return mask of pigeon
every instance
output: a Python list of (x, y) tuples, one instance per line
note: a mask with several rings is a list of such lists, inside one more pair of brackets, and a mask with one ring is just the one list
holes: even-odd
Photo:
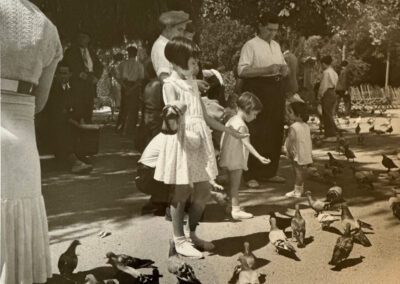
[(371, 189), (374, 189), (374, 185), (373, 183), (377, 180), (377, 176), (371, 171), (357, 171), (355, 167), (351, 167), (352, 171), (353, 171), (353, 175), (356, 180), (359, 187), (362, 187), (367, 186)]
[(319, 213), (317, 217), (318, 220), (321, 225), (321, 228), (324, 229), (328, 228), (333, 223), (340, 220), (340, 218), (330, 215), (332, 214), (324, 213)]
[(190, 265), (184, 262), (179, 256), (176, 251), (174, 241), (171, 239), (169, 242), (170, 246), (169, 250), (168, 265), (168, 271), (176, 276), (178, 280), (178, 283), (183, 284), (201, 284), (201, 283), (197, 278), (193, 269)]
[(107, 257), (112, 256), (116, 258), (117, 258), (118, 261), (124, 265), (127, 266), (137, 269), (141, 268), (145, 268), (152, 267), (154, 263), (155, 262), (149, 259), (142, 259), (123, 254), (121, 254), (117, 255), (112, 252), (108, 252), (110, 253), (107, 253)]
[(374, 133), (375, 131), (375, 127), (373, 124), (369, 129), (370, 134), (371, 133)]
[(63, 254), (60, 255), (58, 262), (58, 268), (61, 275), (64, 276), (72, 275), (72, 272), (76, 269), (78, 262), (78, 258), (76, 254), (76, 247), (81, 244), (79, 240), (74, 240)]
[(395, 194), (391, 197), (390, 197), (388, 201), (391, 209), (392, 209), (393, 215), (399, 219), (400, 219), (400, 197), (398, 195), (397, 191), (393, 189), (394, 193)]
[(361, 131), (360, 124), (358, 123), (355, 129), (355, 133), (358, 135), (359, 135)]
[(354, 218), (350, 211), (350, 210), (347, 205), (343, 204), (341, 206), (342, 210), (341, 219), (342, 223), (346, 225), (349, 224), (351, 225), (351, 229), (365, 228), (371, 230), (373, 230), (372, 225), (369, 224), (360, 220)]
[(334, 248), (332, 257), (329, 263), (331, 265), (337, 266), (340, 263), (344, 260), (347, 259), (351, 252), (353, 248), (353, 244), (354, 242), (353, 237), (350, 233), (350, 229), (351, 225), (347, 223), (343, 235), (338, 238), (337, 240)]
[(286, 236), (283, 231), (278, 228), (276, 224), (276, 219), (272, 217), (270, 220), (271, 229), (269, 233), (269, 238), (270, 242), (275, 248), (278, 253), (282, 251), (285, 251), (291, 253), (295, 253), (296, 251), (292, 244), (289, 242)]
[(356, 228), (352, 234), (354, 241), (355, 242), (359, 244), (360, 244), (365, 247), (369, 247), (373, 245), (371, 243), (370, 241), (366, 236), (364, 232), (363, 232), (361, 228), (358, 228), (357, 230)]
[(342, 197), (342, 188), (336, 185), (330, 188), (329, 188), (326, 196), (326, 200), (325, 201), (329, 203), (330, 207), (331, 207), (336, 204), (345, 202), (344, 201), (344, 199)]
[[(153, 275), (149, 275), (143, 274), (139, 271), (131, 267), (126, 265), (120, 261), (117, 255), (116, 255), (112, 252), (108, 252), (105, 256), (109, 259), (107, 263), (111, 264), (115, 270), (122, 272), (132, 278), (132, 282), (134, 280), (138, 283), (149, 283), (153, 281)], [(153, 274), (154, 272), (156, 276), (160, 276), (156, 274), (158, 272), (153, 270)]]
[(298, 248), (302, 248), (305, 247), (305, 240), (306, 226), (304, 218), (301, 215), (299, 207), (299, 204), (296, 204), (295, 207), (296, 212), (291, 222), (292, 233), (293, 235), (296, 239), (298, 244), (297, 245)]
[(382, 165), (389, 170), (388, 171), (388, 173), (391, 169), (395, 168), (399, 168), (398, 167), (393, 161), (393, 160), (388, 157), (384, 154), (382, 154), (383, 159), (382, 160)]
[(251, 270), (254, 268), (256, 260), (256, 258), (252, 252), (250, 250), (250, 244), (247, 242), (245, 242), (244, 245), (244, 251), (243, 253), (238, 259), (241, 265), (241, 270)]
[(325, 210), (328, 210), (329, 206), (329, 203), (321, 200), (314, 200), (311, 195), (311, 193), (312, 192), (308, 191), (304, 193), (307, 197), (308, 198), (309, 206), (316, 212), (315, 216), (318, 216), (318, 214)]
[(345, 146), (344, 150), (344, 154), (347, 159), (348, 162), (349, 158), (350, 160), (351, 158), (354, 163), (354, 160), (356, 157), (354, 153), (349, 147), (350, 146)]
[(338, 160), (334, 158), (332, 154), (329, 152), (327, 153), (329, 157), (329, 166), (332, 167), (342, 168), (344, 167)]
[(369, 118), (367, 121), (367, 122), (369, 125), (373, 125), (375, 121), (375, 119), (373, 118)]
[(385, 131), (379, 129), (375, 129), (377, 130), (374, 130), (374, 133), (378, 135), (382, 135), (385, 134)]
[(270, 218), (275, 218), (276, 220), (276, 224), (279, 229), (284, 231), (289, 227), (291, 226), (292, 217), (291, 216), (283, 215), (288, 217), (283, 217), (282, 214), (279, 214), (279, 216), (274, 212), (271, 211), (269, 214), (270, 216)]
[(389, 134), (391, 134), (393, 131), (393, 127), (390, 125), (386, 130), (385, 132)]

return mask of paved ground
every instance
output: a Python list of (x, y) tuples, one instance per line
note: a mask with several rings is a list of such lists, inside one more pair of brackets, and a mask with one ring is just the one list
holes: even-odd
[[(242, 249), (243, 241), (249, 241), (258, 259), (258, 272), (266, 274), (267, 283), (399, 283), (400, 275), (400, 221), (394, 218), (387, 204), (387, 199), (391, 194), (390, 187), (384, 183), (376, 184), (375, 191), (358, 189), (349, 169), (336, 181), (344, 190), (344, 195), (354, 215), (374, 226), (374, 233), (368, 235), (373, 245), (368, 248), (355, 245), (348, 261), (342, 271), (333, 271), (328, 264), (338, 234), (322, 231), (305, 199), (301, 199), (302, 207), (301, 212), (307, 223), (307, 236), (315, 239), (304, 248), (299, 250), (298, 255), (301, 261), (297, 261), (276, 254), (269, 243), (268, 237), (269, 225), (266, 218), (271, 210), (292, 213), (296, 200), (285, 198), (284, 193), (291, 189), (293, 179), (291, 169), (286, 160), (282, 159), (280, 173), (289, 180), (285, 185), (263, 184), (260, 189), (251, 190), (243, 188), (240, 194), (243, 205), (256, 216), (253, 219), (241, 222), (233, 222), (226, 217), (223, 209), (212, 203), (207, 207), (204, 221), (199, 228), (199, 235), (214, 242), (216, 249), (212, 254), (207, 254), (204, 260), (190, 261), (202, 283), (227, 283)], [(101, 152), (93, 159), (95, 170), (88, 176), (77, 176), (53, 169), (52, 161), (43, 162), (43, 193), (45, 198), (49, 221), (54, 272), (58, 274), (57, 259), (73, 239), (79, 239), (83, 245), (78, 247), (79, 261), (76, 279), (82, 279), (89, 272), (101, 277), (112, 277), (112, 270), (105, 262), (106, 251), (129, 254), (134, 256), (153, 259), (164, 276), (159, 283), (176, 283), (175, 279), (168, 273), (166, 265), (168, 250), (168, 240), (171, 235), (171, 224), (162, 217), (141, 216), (141, 208), (148, 197), (136, 190), (134, 182), (136, 162), (139, 156), (132, 151), (132, 142), (115, 134), (110, 126), (105, 126), (101, 132)], [(392, 111), (394, 135), (366, 135), (366, 146), (354, 147), (357, 157), (355, 164), (359, 167), (382, 171), (380, 154), (400, 150), (400, 111)], [(322, 199), (330, 185), (308, 180), (306, 187), (317, 197)], [(326, 157), (326, 152), (335, 148), (327, 143), (325, 147), (314, 151), (316, 163), (322, 163)], [(97, 236), (98, 231), (109, 231), (111, 235), (102, 239)], [(364, 117), (361, 127), (363, 133), (369, 130)], [(64, 283), (56, 276), (48, 283)], [(348, 134), (353, 145), (356, 145), (355, 138)], [(377, 128), (385, 119), (381, 118), (376, 123)], [(350, 124), (349, 131), (353, 132), (354, 124)], [(400, 160), (395, 160), (399, 166)]]

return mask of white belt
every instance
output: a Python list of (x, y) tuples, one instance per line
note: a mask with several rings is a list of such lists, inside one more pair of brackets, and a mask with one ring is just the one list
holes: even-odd
[(0, 83), (1, 90), (7, 91), (20, 93), (27, 94), (31, 94), (34, 86), (33, 84), (28, 82), (16, 80), (1, 78)]

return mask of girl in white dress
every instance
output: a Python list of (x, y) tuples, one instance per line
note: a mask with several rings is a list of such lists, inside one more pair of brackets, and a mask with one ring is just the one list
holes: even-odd
[[(199, 48), (191, 41), (182, 37), (177, 37), (168, 42), (165, 48), (165, 56), (173, 65), (174, 72), (164, 81), (163, 90), (163, 98), (166, 105), (174, 101), (180, 101), (187, 105), (187, 110), (181, 118), (179, 128), (176, 134), (166, 136), (157, 161), (154, 178), (163, 183), (176, 185), (171, 203), (171, 214), (174, 240), (177, 252), (181, 255), (198, 258), (204, 257), (195, 247), (205, 250), (211, 250), (215, 247), (212, 243), (204, 241), (197, 237), (195, 233), (196, 228), (210, 195), (210, 180), (214, 180), (218, 173), (211, 136), (211, 132), (208, 125), (217, 130), (226, 132), (239, 138), (246, 137), (232, 129), (225, 126), (208, 116), (201, 99), (197, 83), (193, 76), (196, 71), (198, 63)], [(185, 237), (183, 227), (184, 211), (186, 202), (191, 194), (192, 196), (189, 211), (189, 218), (190, 238)]]
[[(248, 137), (240, 140), (228, 135), (223, 134), (221, 140), (220, 166), (227, 169), (229, 174), (230, 187), (230, 191), (232, 206), (231, 214), (233, 219), (237, 220), (244, 219), (248, 219), (254, 216), (250, 213), (246, 212), (240, 208), (238, 193), (240, 186), (243, 172), (248, 170), (247, 165), (249, 152), (257, 158), (262, 164), (266, 164), (270, 163), (270, 160), (260, 155), (254, 147), (250, 143), (250, 138)], [(248, 134), (249, 131), (245, 121), (249, 123), (256, 118), (257, 114), (261, 111), (262, 105), (259, 99), (253, 94), (249, 92), (244, 92), (239, 98), (237, 102), (237, 114), (228, 120), (225, 127), (231, 127), (243, 134)]]
[(292, 123), (289, 128), (288, 135), (285, 142), (285, 145), (288, 157), (292, 162), (293, 170), (295, 174), (295, 181), (294, 190), (286, 193), (286, 197), (293, 197), (300, 198), (304, 191), (304, 170), (307, 165), (312, 164), (312, 145), (310, 129), (307, 123), (309, 116), (305, 103), (301, 102), (293, 102), (288, 109), (288, 113), (289, 119)]

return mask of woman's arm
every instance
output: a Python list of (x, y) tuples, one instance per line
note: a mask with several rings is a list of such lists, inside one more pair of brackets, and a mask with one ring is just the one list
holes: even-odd
[(169, 84), (164, 84), (163, 87), (163, 98), (165, 105), (166, 105), (174, 101), (178, 100), (178, 96), (174, 89), (173, 85)]
[(241, 139), (249, 136), (248, 134), (244, 134), (237, 131), (232, 128), (228, 127), (227, 127), (218, 121), (208, 115), (207, 111), (202, 100), (200, 99), (201, 104), (204, 118), (208, 126), (209, 126), (214, 129), (219, 131), (228, 133), (228, 134), (232, 135), (236, 138)]

